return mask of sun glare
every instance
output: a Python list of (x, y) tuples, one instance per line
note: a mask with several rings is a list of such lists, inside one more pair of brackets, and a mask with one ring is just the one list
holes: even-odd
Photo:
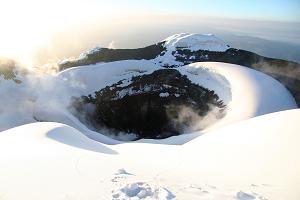
[(88, 18), (90, 16), (85, 11), (83, 3), (76, 1), (61, 1), (55, 0), (44, 1), (30, 0), (26, 1), (18, 0), (12, 0), (8, 1), (1, 1), (0, 24), (1, 24), (0, 41), (0, 56), (13, 58), (18, 60), (22, 63), (28, 65), (32, 64), (32, 57), (35, 49), (49, 45), (50, 40), (53, 34), (61, 31), (73, 25), (80, 23)]

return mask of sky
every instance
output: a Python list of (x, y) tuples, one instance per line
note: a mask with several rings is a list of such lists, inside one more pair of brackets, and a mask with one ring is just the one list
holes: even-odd
[(300, 0), (108, 0), (0, 0), (0, 57), (11, 57), (27, 64), (38, 64), (50, 61), (56, 61), (64, 57), (75, 56), (85, 49), (95, 46), (112, 46), (116, 48), (134, 48), (157, 42), (172, 34), (183, 32), (212, 33), (220, 35), (229, 33), (233, 34), (250, 36), (273, 40), (300, 44)]
[[(179, 14), (198, 15), (214, 17), (243, 19), (283, 21), (300, 21), (300, 0), (128, 0), (130, 1), (122, 0), (110, 0), (107, 4), (123, 9), (124, 8), (131, 10), (142, 10), (150, 12)], [(99, 5), (103, 4), (103, 1), (94, 0), (93, 2)]]

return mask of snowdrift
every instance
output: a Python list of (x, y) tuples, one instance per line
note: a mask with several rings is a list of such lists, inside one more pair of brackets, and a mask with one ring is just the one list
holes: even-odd
[(62, 124), (48, 122), (29, 124), (5, 131), (0, 133), (0, 193), (2, 199), (64, 199), (68, 198), (75, 199), (195, 199), (281, 199), (299, 200), (300, 160), (298, 155), (300, 144), (299, 126), (300, 110), (296, 109), (265, 115), (234, 124), (211, 132), (195, 139), (183, 145), (168, 145), (133, 143), (114, 145), (107, 145), (89, 139), (73, 128)]

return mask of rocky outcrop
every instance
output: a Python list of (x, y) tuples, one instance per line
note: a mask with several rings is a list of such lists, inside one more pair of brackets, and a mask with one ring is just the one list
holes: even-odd
[(79, 66), (94, 64), (100, 62), (109, 62), (123, 60), (139, 60), (144, 59), (148, 60), (153, 59), (162, 53), (165, 49), (161, 42), (153, 45), (142, 48), (132, 49), (118, 49), (100, 48), (96, 48), (89, 51), (80, 56), (78, 59), (70, 60), (66, 60), (60, 63), (59, 64), (59, 69), (60, 71), (68, 68)]

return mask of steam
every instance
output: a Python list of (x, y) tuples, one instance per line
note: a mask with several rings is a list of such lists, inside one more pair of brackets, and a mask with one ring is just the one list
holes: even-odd
[(298, 108), (300, 105), (300, 87), (299, 89), (300, 81), (300, 71), (299, 64), (291, 62), (280, 61), (273, 64), (274, 63), (263, 61), (265, 60), (260, 60), (260, 61), (252, 66), (255, 69), (263, 72), (267, 74), (276, 79), (282, 84), (291, 92), (295, 99), (297, 104), (298, 104)]
[(34, 66), (32, 69), (35, 73), (40, 74), (45, 74), (54, 75), (59, 72), (59, 67), (57, 63), (55, 62), (50, 63), (52, 62), (46, 64)]
[[(95, 120), (90, 118), (94, 116), (95, 116), (95, 112), (96, 108), (95, 104), (89, 103), (79, 103), (80, 105), (77, 104), (73, 102), (77, 102), (79, 101), (73, 101), (68, 108), (68, 109), (73, 115), (77, 117), (78, 120), (91, 130), (97, 132), (98, 132), (104, 135), (119, 141), (132, 141), (137, 139), (138, 138), (136, 134), (132, 133), (128, 133), (117, 130), (110, 128), (108, 128), (104, 126), (99, 124), (93, 123), (91, 123)], [(77, 99), (73, 98), (73, 100)]]
[(216, 106), (209, 104), (209, 109), (207, 113), (203, 116), (199, 115), (199, 113), (192, 108), (184, 105), (176, 106), (173, 105), (171, 109), (176, 110), (175, 114), (174, 112), (170, 112), (170, 108), (167, 109), (167, 114), (169, 119), (172, 121), (173, 125), (178, 126), (183, 126), (183, 133), (188, 133), (196, 131), (205, 130), (203, 129), (207, 128), (216, 122), (221, 118), (224, 116), (224, 108), (220, 108)]
[(110, 42), (107, 48), (111, 49), (115, 49), (115, 41), (114, 40)]
[[(50, 113), (52, 120), (56, 120), (63, 123), (59, 118), (55, 117), (55, 112), (57, 116), (66, 109), (67, 105), (69, 104), (70, 96), (77, 94), (65, 84), (64, 81), (59, 79), (53, 74), (56, 70), (56, 65), (50, 63), (47, 67), (43, 66), (36, 68), (25, 66), (18, 64), (12, 63), (12, 65), (7, 67), (14, 70), (16, 76), (8, 79), (0, 74), (0, 92), (1, 96), (0, 101), (0, 131), (5, 130), (17, 126), (38, 121), (49, 121), (50, 119), (46, 116)], [(4, 67), (5, 66), (0, 66), (0, 72)]]
[(267, 74), (273, 75), (284, 76), (292, 78), (299, 79), (300, 81), (300, 72), (298, 64), (291, 62), (281, 63), (277, 63), (273, 64), (262, 59), (263, 60), (261, 60), (253, 65), (253, 68), (263, 72)]

